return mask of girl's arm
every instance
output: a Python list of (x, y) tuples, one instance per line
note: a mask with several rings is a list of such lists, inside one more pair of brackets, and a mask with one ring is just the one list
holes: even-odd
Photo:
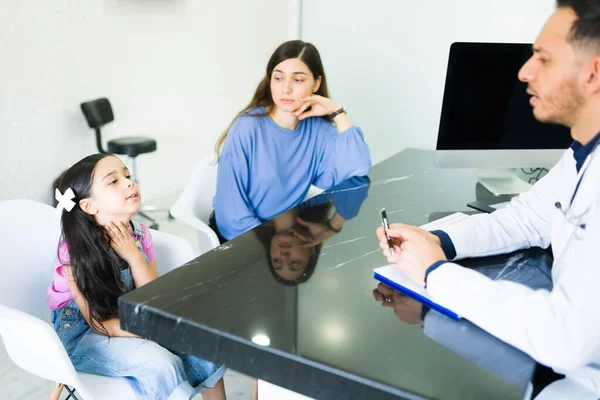
[(111, 246), (119, 256), (129, 264), (136, 289), (157, 278), (158, 273), (155, 261), (147, 263), (129, 232), (129, 229), (122, 221), (112, 222), (106, 226), (107, 231), (111, 240)]
[(136, 289), (152, 281), (158, 277), (158, 273), (155, 260), (147, 264), (141, 253), (139, 259), (129, 262), (134, 282)]
[(88, 303), (77, 287), (70, 265), (63, 265), (62, 267), (68, 279), (70, 289), (74, 299), (83, 317), (90, 327), (96, 332), (101, 335), (106, 335), (106, 332), (93, 328), (96, 326), (104, 326), (110, 337), (140, 337), (136, 335), (123, 330), (120, 327), (120, 322), (118, 318), (112, 318), (101, 323), (95, 320), (92, 321), (88, 312)]

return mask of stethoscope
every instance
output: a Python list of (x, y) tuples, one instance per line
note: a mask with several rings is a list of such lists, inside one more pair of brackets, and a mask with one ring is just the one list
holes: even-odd
[[(554, 205), (557, 209), (561, 211), (567, 222), (574, 226), (576, 228), (575, 235), (579, 232), (583, 233), (585, 231), (587, 224), (582, 220), (591, 212), (592, 204), (590, 204), (580, 215), (571, 215), (571, 211), (575, 196), (576, 195), (589, 166), (596, 155), (594, 152), (596, 148), (600, 143), (600, 139), (594, 145), (589, 154), (590, 155), (584, 164), (580, 177), (576, 186), (569, 205), (565, 210), (559, 200)], [(580, 235), (577, 239), (581, 239)]]

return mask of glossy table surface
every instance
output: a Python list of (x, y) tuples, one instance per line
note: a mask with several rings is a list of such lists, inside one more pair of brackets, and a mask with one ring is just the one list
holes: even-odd
[[(399, 294), (394, 295), (393, 308), (384, 307), (373, 298), (373, 291), (378, 283), (373, 277), (373, 269), (386, 264), (374, 232), (381, 223), (379, 209), (386, 207), (390, 221), (421, 225), (451, 212), (468, 210), (466, 204), (476, 198), (475, 170), (434, 168), (434, 152), (407, 149), (374, 166), (368, 178), (354, 178), (201, 256), (120, 299), (120, 317), (124, 328), (173, 349), (194, 354), (313, 398), (324, 399), (432, 398), (439, 399), (521, 399), (535, 367), (534, 361), (519, 351), (493, 337), (466, 320), (454, 321)], [(515, 280), (535, 288), (551, 288), (550, 257), (539, 248), (506, 255), (458, 262), (493, 278)], [(335, 212), (346, 219), (341, 232), (326, 238), (309, 232), (305, 221), (313, 223), (313, 233)]]

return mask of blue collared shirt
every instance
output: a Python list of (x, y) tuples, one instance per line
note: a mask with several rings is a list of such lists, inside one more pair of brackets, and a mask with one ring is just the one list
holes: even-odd
[(591, 140), (585, 145), (583, 145), (579, 142), (575, 141), (571, 144), (570, 148), (573, 149), (573, 156), (576, 161), (576, 167), (577, 173), (579, 173), (588, 156), (591, 152), (595, 146), (600, 139), (600, 132)]
[[(572, 143), (570, 147), (573, 151), (573, 156), (576, 162), (576, 169), (578, 174), (585, 163), (585, 161), (593, 149), (600, 138), (600, 132), (591, 140), (585, 145), (583, 145), (579, 142), (575, 141)], [(579, 179), (574, 192), (569, 203), (572, 204), (577, 193), (581, 182), (583, 177), (583, 174)]]

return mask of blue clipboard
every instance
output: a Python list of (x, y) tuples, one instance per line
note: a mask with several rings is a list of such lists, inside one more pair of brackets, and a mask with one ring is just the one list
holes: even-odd
[(460, 320), (460, 316), (454, 312), (432, 301), (425, 293), (424, 289), (421, 289), (415, 284), (407, 278), (397, 269), (395, 265), (390, 265), (374, 269), (374, 278), (387, 286), (404, 294), (425, 305), (430, 308), (435, 310), (455, 320)]

